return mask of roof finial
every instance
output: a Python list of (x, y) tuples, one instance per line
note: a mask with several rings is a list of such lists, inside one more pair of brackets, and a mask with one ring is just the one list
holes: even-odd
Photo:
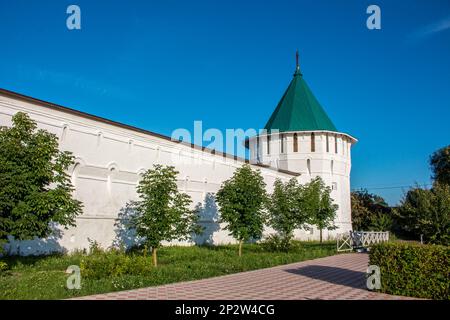
[(295, 75), (302, 75), (300, 71), (299, 60), (299, 53), (297, 48), (296, 53), (296, 68), (294, 76)]

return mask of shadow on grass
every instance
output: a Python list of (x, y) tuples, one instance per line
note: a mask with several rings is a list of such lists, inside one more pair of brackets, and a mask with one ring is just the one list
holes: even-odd
[(314, 279), (331, 283), (359, 289), (366, 289), (366, 274), (362, 272), (346, 269), (335, 267), (315, 265), (311, 265), (295, 269), (289, 269), (284, 271), (294, 274), (304, 276)]
[(65, 255), (62, 253), (52, 253), (54, 254), (40, 255), (36, 255), (22, 256), (16, 255), (6, 256), (1, 259), (6, 262), (11, 269), (16, 266), (20, 265), (27, 266), (32, 266), (40, 262), (40, 261), (48, 259), (53, 257), (58, 258), (63, 258)]

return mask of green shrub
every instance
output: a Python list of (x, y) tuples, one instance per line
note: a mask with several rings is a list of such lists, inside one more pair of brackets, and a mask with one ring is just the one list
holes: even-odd
[(8, 264), (6, 262), (2, 261), (0, 261), (0, 273), (1, 273), (7, 270), (8, 268)]
[(370, 251), (370, 265), (375, 265), (379, 266), (381, 275), (381, 292), (391, 294), (424, 298), (450, 300), (450, 248), (445, 246), (433, 245), (424, 245), (408, 243), (396, 243), (384, 243), (373, 246)]
[(107, 251), (95, 251), (95, 253), (88, 255), (82, 258), (80, 264), (81, 276), (88, 278), (97, 279), (127, 275), (144, 275), (149, 273), (152, 268), (151, 260), (145, 257), (131, 254), (127, 254), (119, 250), (114, 249)]
[(379, 212), (370, 216), (369, 221), (370, 219), (370, 224), (369, 229), (373, 231), (388, 231), (392, 230), (393, 223), (393, 219), (392, 218), (389, 214)]
[(275, 234), (276, 235), (271, 235), (264, 240), (261, 244), (262, 247), (264, 251), (273, 252), (279, 252), (277, 251), (287, 252), (290, 250), (298, 249), (299, 245), (300, 244), (296, 241), (291, 240), (287, 238), (285, 238)]

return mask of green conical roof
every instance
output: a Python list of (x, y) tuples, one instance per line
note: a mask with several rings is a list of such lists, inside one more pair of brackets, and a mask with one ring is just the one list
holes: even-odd
[(310, 90), (298, 68), (293, 78), (287, 89), (270, 118), (265, 126), (265, 130), (279, 130), (280, 132), (293, 131), (310, 131), (319, 130), (338, 131), (334, 125)]

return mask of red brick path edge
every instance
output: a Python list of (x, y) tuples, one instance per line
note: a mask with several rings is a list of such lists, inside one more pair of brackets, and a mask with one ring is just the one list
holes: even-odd
[(368, 264), (368, 255), (363, 253), (347, 253), (296, 263), (211, 278), (152, 287), (87, 296), (77, 298), (86, 300), (117, 300), (121, 299), (136, 300), (175, 300), (179, 299), (194, 300), (213, 300), (217, 299), (232, 300), (251, 300), (255, 299), (268, 300), (307, 300), (314, 299), (323, 300), (336, 299), (340, 300), (355, 299), (386, 300), (412, 299), (407, 297), (403, 297), (371, 292), (366, 289), (366, 281), (365, 274)]

